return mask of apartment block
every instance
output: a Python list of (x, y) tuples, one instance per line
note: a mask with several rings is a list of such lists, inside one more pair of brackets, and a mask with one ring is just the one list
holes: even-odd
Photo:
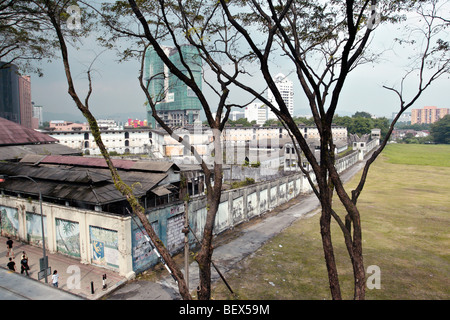
[(430, 124), (435, 122), (439, 120), (449, 113), (449, 108), (438, 108), (435, 106), (426, 106), (426, 107), (419, 109), (412, 109), (411, 112), (411, 124)]
[[(290, 115), (293, 116), (294, 114), (294, 99), (293, 82), (288, 79), (284, 74), (280, 73), (275, 76), (274, 80), (277, 87), (288, 110)], [(275, 99), (273, 92), (269, 90), (268, 93), (268, 100), (279, 110), (278, 104)], [(276, 115), (268, 109), (268, 119), (277, 119)]]

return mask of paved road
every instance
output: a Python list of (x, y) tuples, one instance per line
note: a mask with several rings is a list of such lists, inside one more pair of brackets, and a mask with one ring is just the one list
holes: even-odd
[[(314, 194), (302, 195), (295, 204), (275, 215), (268, 216), (259, 223), (241, 230), (240, 236), (231, 241), (220, 246), (215, 249), (213, 255), (213, 260), (216, 266), (225, 277), (226, 273), (234, 268), (237, 263), (258, 249), (270, 239), (281, 232), (297, 220), (303, 217), (312, 216), (318, 211), (320, 204), (318, 200)], [(174, 280), (169, 275), (159, 279), (156, 283), (143, 280), (130, 282), (121, 288), (113, 292), (107, 299), (136, 300), (151, 300), (158, 299), (162, 300), (179, 299), (178, 288)], [(195, 290), (199, 282), (198, 273), (198, 266), (196, 262), (192, 262), (189, 267), (190, 290)], [(359, 162), (345, 172), (340, 175), (343, 182), (347, 181), (363, 168), (365, 162)], [(213, 268), (212, 273), (212, 281), (220, 280), (220, 276)]]
[(3, 268), (0, 268), (0, 300), (83, 300), (82, 298), (65, 291), (49, 286), (31, 278), (28, 278), (18, 273), (12, 272)]

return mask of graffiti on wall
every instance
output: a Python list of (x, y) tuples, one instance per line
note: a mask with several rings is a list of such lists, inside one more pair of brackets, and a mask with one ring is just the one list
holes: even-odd
[[(137, 226), (133, 230), (132, 245), (133, 267), (133, 271), (140, 271), (144, 269), (157, 258), (152, 245), (145, 231)], [(151, 224), (153, 229), (158, 236), (159, 234), (159, 225), (157, 221)], [(134, 227), (136, 225), (133, 223)]]

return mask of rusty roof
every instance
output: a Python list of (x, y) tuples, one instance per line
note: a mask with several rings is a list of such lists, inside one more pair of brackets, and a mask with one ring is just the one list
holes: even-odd
[[(45, 164), (64, 165), (98, 168), (108, 168), (106, 161), (103, 157), (92, 157), (74, 156), (52, 155), (45, 156), (27, 156), (22, 159), (21, 162), (25, 162)], [(164, 161), (159, 161), (145, 160), (141, 161), (121, 159), (112, 159), (112, 163), (117, 169), (126, 170), (143, 171), (159, 173), (166, 173), (170, 168), (174, 168), (174, 170), (179, 170), (178, 166), (172, 162)]]
[[(20, 163), (0, 163), (0, 174), (12, 176), (27, 176), (35, 180), (38, 184), (43, 197), (56, 199), (77, 201), (89, 204), (100, 205), (122, 201), (126, 199), (116, 188), (113, 182), (108, 169), (104, 168), (38, 165), (18, 162)], [(120, 171), (120, 176), (123, 181), (132, 187), (134, 194), (139, 197), (144, 195), (168, 176), (164, 173), (141, 172), (129, 171)], [(38, 195), (38, 191), (35, 184), (27, 179), (11, 178), (0, 184), (0, 188), (6, 190), (19, 193), (34, 195)]]
[(16, 161), (25, 157), (29, 155), (36, 155), (42, 159), (42, 155), (56, 154), (59, 155), (80, 155), (81, 151), (74, 149), (58, 143), (48, 143), (46, 144), (39, 144), (17, 145), (12, 145), (0, 146), (0, 160), (12, 161)]
[(58, 140), (49, 136), (49, 135), (39, 132), (16, 123), (0, 117), (0, 145), (21, 145), (28, 144), (51, 143), (56, 143)]

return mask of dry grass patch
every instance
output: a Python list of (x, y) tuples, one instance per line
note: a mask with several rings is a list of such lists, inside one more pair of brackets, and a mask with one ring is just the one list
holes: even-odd
[[(405, 146), (389, 146), (387, 155), (383, 155), (375, 162), (370, 170), (367, 183), (358, 202), (363, 228), (363, 249), (365, 266), (376, 265), (381, 269), (381, 289), (366, 290), (366, 299), (450, 299), (450, 234), (450, 202), (448, 196), (450, 192), (450, 167), (442, 156), (442, 150), (450, 151), (450, 147), (438, 148), (435, 159), (427, 159), (429, 163), (441, 165), (423, 165), (422, 154), (417, 160), (421, 165), (402, 164), (400, 159), (406, 159), (409, 164), (413, 158), (410, 153), (405, 156)], [(269, 300), (282, 299), (330, 299), (326, 272), (319, 229), (319, 214), (307, 219), (301, 219), (285, 230), (240, 264), (239, 268), (226, 277), (239, 299), (265, 299)], [(344, 299), (351, 299), (353, 295), (353, 277), (350, 263), (343, 241), (342, 233), (334, 222), (333, 236), (343, 295)], [(215, 299), (233, 299), (223, 284), (217, 283), (213, 295)], [(433, 158), (432, 148), (414, 146), (413, 153), (427, 153), (428, 158)], [(359, 176), (348, 182), (347, 187), (356, 186)], [(343, 208), (336, 202), (336, 211), (343, 213)], [(397, 159), (394, 164), (389, 162), (393, 155)]]

